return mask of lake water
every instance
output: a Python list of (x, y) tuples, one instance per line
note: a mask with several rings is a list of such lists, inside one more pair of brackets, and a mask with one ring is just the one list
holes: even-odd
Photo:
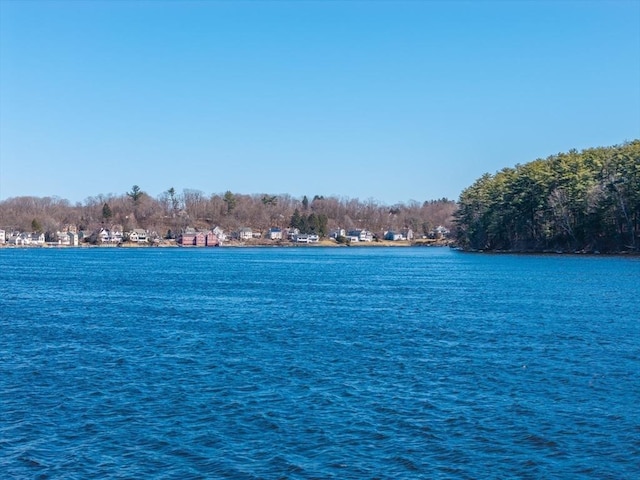
[(466, 254), (443, 248), (312, 248), (124, 249), (0, 249), (0, 468), (1, 478), (161, 478), (300, 479), (491, 478), (634, 479), (640, 476), (640, 258)]

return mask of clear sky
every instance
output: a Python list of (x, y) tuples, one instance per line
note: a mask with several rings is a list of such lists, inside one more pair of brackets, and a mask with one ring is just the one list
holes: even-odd
[(0, 0), (0, 200), (16, 196), (58, 196), (76, 202), (97, 194), (123, 194), (136, 184), (154, 197), (171, 187), (213, 193), (320, 195), (376, 200), (388, 204), (445, 197), (454, 199), (481, 174), (573, 149), (612, 145), (640, 137), (640, 1), (477, 1), (473, 2), (399, 1), (74, 1)]

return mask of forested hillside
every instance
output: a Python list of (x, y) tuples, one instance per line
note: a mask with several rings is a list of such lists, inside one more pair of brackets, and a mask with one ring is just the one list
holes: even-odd
[(462, 248), (477, 250), (538, 251), (549, 250), (603, 252), (639, 251), (640, 241), (640, 139), (617, 146), (586, 149), (580, 152), (574, 150), (501, 170), (495, 174), (486, 174), (461, 193), (456, 219), (458, 227), (457, 240)]
[(177, 235), (186, 227), (205, 229), (219, 226), (229, 233), (245, 226), (264, 233), (271, 227), (285, 228), (291, 226), (311, 230), (322, 235), (335, 228), (353, 229), (360, 228), (370, 230), (381, 237), (385, 230), (411, 228), (416, 236), (426, 235), (439, 224), (451, 229), (456, 201), (444, 199), (421, 202), (413, 201), (389, 206), (374, 201), (320, 196), (297, 198), (286, 195), (223, 193), (208, 195), (198, 190), (188, 189), (179, 192), (171, 188), (154, 198), (135, 185), (130, 191), (121, 194), (99, 195), (88, 198), (83, 202), (74, 204), (57, 197), (13, 197), (0, 202), (0, 229), (7, 230), (52, 232), (72, 226), (82, 230), (94, 230), (103, 226), (119, 225), (125, 230), (140, 228), (169, 237)]

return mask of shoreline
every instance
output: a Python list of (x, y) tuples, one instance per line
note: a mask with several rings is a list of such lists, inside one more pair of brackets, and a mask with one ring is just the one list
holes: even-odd
[(140, 244), (129, 242), (125, 242), (117, 244), (87, 244), (71, 245), (49, 244), (25, 245), (14, 245), (4, 244), (0, 245), (0, 249), (5, 248), (11, 249), (18, 248), (50, 248), (54, 249), (79, 248), (184, 248), (188, 249), (215, 248), (247, 248), (251, 247), (270, 248), (316, 248), (320, 247), (343, 248), (380, 248), (433, 247), (450, 247), (454, 245), (449, 241), (444, 240), (416, 241), (389, 241), (367, 242), (356, 242), (348, 244), (342, 244), (332, 240), (324, 240), (314, 243), (299, 243), (280, 241), (261, 240), (240, 242), (235, 240), (226, 242), (214, 247), (196, 246), (189, 245), (185, 246), (178, 244), (174, 241), (164, 241), (156, 243)]

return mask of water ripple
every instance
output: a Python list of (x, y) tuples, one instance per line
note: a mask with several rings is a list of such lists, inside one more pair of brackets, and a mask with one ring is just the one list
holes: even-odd
[(12, 281), (0, 283), (0, 470), (5, 478), (227, 478), (239, 479), (390, 478), (525, 478), (630, 479), (640, 477), (640, 413), (639, 303), (636, 278), (640, 278), (640, 263), (635, 259), (465, 255), (441, 249), (262, 249), (172, 250), (37, 250), (0, 250), (0, 269), (12, 272)]

